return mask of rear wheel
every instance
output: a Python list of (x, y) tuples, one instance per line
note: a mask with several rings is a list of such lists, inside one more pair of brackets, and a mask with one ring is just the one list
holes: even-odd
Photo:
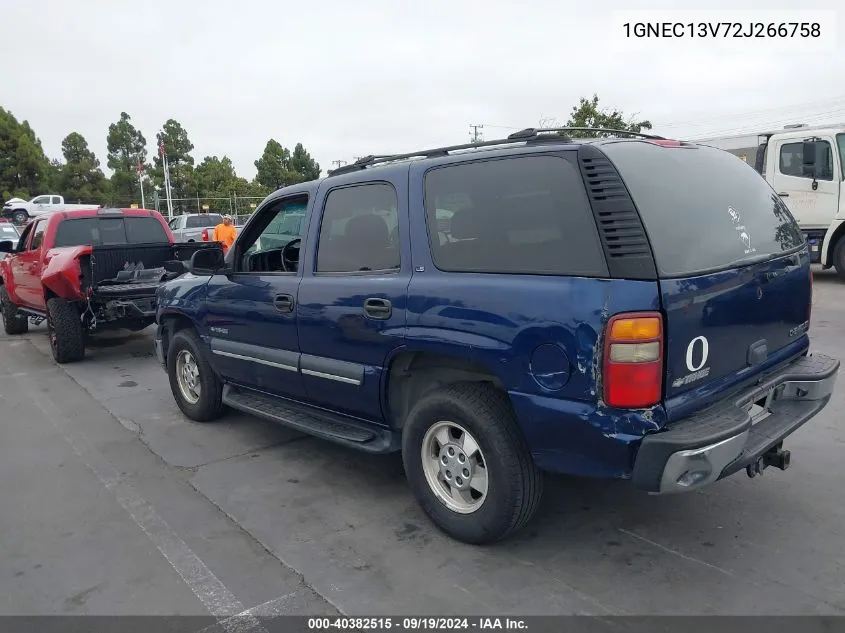
[(0, 286), (0, 312), (2, 315), (5, 333), (10, 335), (23, 334), (28, 331), (28, 319), (26, 315), (22, 314), (9, 298), (7, 290), (5, 286)]
[(178, 332), (172, 337), (167, 354), (167, 369), (172, 393), (179, 407), (186, 416), (192, 420), (202, 422), (214, 420), (222, 415), (224, 408), (222, 401), (222, 384), (207, 361), (201, 342), (194, 331), (185, 329)]
[(47, 301), (47, 327), (52, 355), (56, 361), (61, 364), (80, 361), (84, 358), (85, 350), (85, 336), (79, 312), (74, 305), (62, 299), (53, 297)]
[(838, 240), (834, 249), (833, 258), (833, 263), (838, 275), (845, 281), (845, 236), (841, 236)]
[(524, 526), (532, 517), (538, 506), (542, 491), (542, 475), (536, 467), (505, 394), (489, 386), (473, 383), (461, 383), (436, 390), (420, 400), (410, 413), (403, 429), (403, 460), (407, 477), (415, 498), (432, 521), (447, 534), (465, 543), (484, 544), (498, 541)]

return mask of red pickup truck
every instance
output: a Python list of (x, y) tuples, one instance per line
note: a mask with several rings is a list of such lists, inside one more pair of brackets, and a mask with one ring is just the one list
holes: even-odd
[(105, 329), (142, 330), (155, 321), (155, 293), (161, 283), (178, 275), (167, 262), (189, 258), (194, 251), (214, 244), (175, 244), (173, 236), (162, 216), (154, 211), (138, 209), (93, 209), (60, 211), (34, 219), (24, 230), (16, 246), (9, 241), (0, 242), (0, 253), (9, 253), (0, 263), (0, 310), (6, 334), (27, 333), (30, 320), (37, 324), (46, 320), (53, 356), (58, 363), (78, 361), (84, 357), (86, 336)]

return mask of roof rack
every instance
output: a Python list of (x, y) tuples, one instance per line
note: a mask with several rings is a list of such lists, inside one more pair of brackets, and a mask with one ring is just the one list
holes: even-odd
[(508, 136), (508, 139), (532, 139), (548, 133), (575, 132), (597, 132), (617, 135), (632, 136), (649, 139), (658, 140), (667, 140), (660, 136), (624, 130), (605, 128), (583, 127), (554, 127), (550, 128), (527, 128), (513, 133)]
[(638, 137), (656, 140), (666, 140), (659, 136), (613, 129), (582, 127), (558, 127), (554, 128), (529, 128), (510, 134), (507, 138), (487, 141), (481, 141), (442, 147), (395, 155), (371, 155), (360, 158), (353, 163), (327, 171), (328, 177), (361, 170), (379, 164), (415, 158), (430, 158), (442, 156), (447, 156), (450, 152), (463, 150), (534, 141), (538, 142), (551, 141), (562, 143), (568, 142), (572, 139), (560, 133), (569, 131), (580, 132), (599, 132)]

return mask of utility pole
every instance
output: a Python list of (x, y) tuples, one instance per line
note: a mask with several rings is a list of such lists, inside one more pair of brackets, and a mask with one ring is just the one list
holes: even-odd
[(474, 143), (483, 141), (483, 136), (479, 131), (483, 128), (483, 124), (470, 124), (470, 140)]
[(331, 163), (336, 167), (334, 168), (338, 168), (347, 164), (347, 161), (343, 160), (335, 160)]

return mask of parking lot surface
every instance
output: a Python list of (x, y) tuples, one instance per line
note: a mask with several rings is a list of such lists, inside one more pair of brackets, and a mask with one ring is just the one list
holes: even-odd
[[(549, 477), (542, 506), (534, 521), (514, 538), (489, 548), (455, 543), (432, 527), (413, 501), (404, 479), (400, 457), (364, 455), (232, 412), (220, 421), (200, 425), (184, 419), (172, 399), (166, 376), (152, 355), (152, 329), (133, 335), (113, 335), (93, 341), (84, 362), (59, 368), (51, 359), (42, 327), (23, 337), (0, 337), (0, 470), (4, 491), (0, 498), (0, 613), (194, 613), (231, 614), (258, 607), (274, 613), (419, 614), (763, 614), (845, 614), (845, 488), (843, 474), (845, 384), (841, 380), (829, 406), (787, 441), (793, 464), (785, 473), (772, 469), (751, 481), (743, 473), (688, 495), (653, 497), (635, 491), (626, 483)], [(831, 272), (816, 272), (811, 333), (814, 348), (844, 359), (845, 286)]]

